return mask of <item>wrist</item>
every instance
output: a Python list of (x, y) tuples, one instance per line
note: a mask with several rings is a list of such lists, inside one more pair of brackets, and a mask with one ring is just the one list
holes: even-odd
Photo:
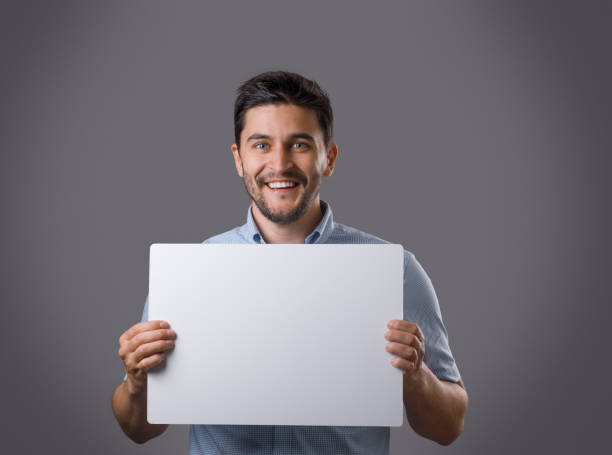
[(421, 388), (427, 385), (428, 381), (429, 375), (432, 374), (424, 362), (423, 362), (418, 370), (413, 370), (408, 372), (404, 372), (403, 377), (403, 383), (406, 388), (411, 389), (417, 388)]
[(125, 382), (125, 386), (128, 393), (131, 397), (136, 397), (146, 392), (146, 376), (144, 380), (135, 379), (132, 375), (128, 375), (128, 376)]

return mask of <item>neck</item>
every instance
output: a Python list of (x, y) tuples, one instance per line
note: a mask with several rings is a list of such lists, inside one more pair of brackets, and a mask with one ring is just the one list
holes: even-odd
[(275, 244), (303, 244), (306, 238), (320, 222), (323, 216), (321, 211), (319, 195), (315, 199), (311, 204), (305, 214), (299, 220), (287, 225), (281, 225), (273, 222), (268, 219), (262, 214), (254, 203), (251, 204), (252, 212), (255, 223), (266, 243)]

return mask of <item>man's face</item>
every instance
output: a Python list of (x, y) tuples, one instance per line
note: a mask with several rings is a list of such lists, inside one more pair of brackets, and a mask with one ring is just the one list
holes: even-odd
[(302, 217), (318, 195), (322, 177), (331, 175), (337, 154), (337, 149), (334, 143), (326, 150), (323, 133), (313, 110), (291, 105), (273, 105), (269, 104), (248, 109), (245, 115), (244, 127), (241, 133), (239, 151), (236, 143), (232, 147), (237, 172), (243, 178), (246, 189), (261, 213), (272, 222), (285, 225), (292, 223)]

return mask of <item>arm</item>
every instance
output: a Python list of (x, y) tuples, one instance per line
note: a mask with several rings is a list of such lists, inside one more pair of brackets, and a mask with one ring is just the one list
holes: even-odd
[(135, 442), (141, 444), (161, 434), (167, 429), (168, 425), (149, 424), (146, 419), (147, 413), (147, 400), (146, 383), (143, 389), (137, 391), (126, 379), (115, 389), (112, 400), (112, 407), (116, 418), (125, 434)]
[(147, 423), (147, 375), (149, 370), (164, 361), (168, 350), (172, 349), (177, 334), (169, 328), (169, 324), (164, 321), (150, 321), (138, 323), (126, 331), (119, 339), (120, 346), (119, 355), (123, 360), (128, 377), (115, 389), (112, 399), (112, 407), (116, 418), (125, 434), (136, 443), (143, 443), (159, 435), (165, 431), (168, 426)]
[(388, 323), (389, 331), (384, 335), (389, 342), (386, 346), (386, 351), (398, 356), (392, 358), (391, 362), (393, 366), (403, 371), (403, 400), (408, 420), (415, 432), (422, 436), (444, 445), (449, 445), (463, 432), (464, 418), (467, 409), (468, 399), (463, 382), (454, 383), (438, 379), (423, 361), (425, 344), (423, 335), (417, 324), (400, 320), (393, 320)]
[(447, 445), (453, 442), (462, 432), (468, 403), (468, 397), (463, 382), (454, 383), (438, 379), (424, 363), (418, 370), (403, 375), (403, 399), (407, 417), (410, 425), (417, 434), (443, 445)]

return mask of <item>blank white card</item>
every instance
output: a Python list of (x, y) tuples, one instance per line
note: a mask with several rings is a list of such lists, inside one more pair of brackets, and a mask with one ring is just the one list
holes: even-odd
[(403, 418), (402, 373), (390, 364), (391, 355), (385, 351), (386, 322), (403, 318), (403, 247), (397, 244), (351, 245), (153, 244), (150, 253), (149, 320), (167, 320), (178, 334), (175, 347), (163, 365), (151, 371), (148, 376), (147, 417), (150, 423), (189, 424), (371, 426), (401, 426)]

